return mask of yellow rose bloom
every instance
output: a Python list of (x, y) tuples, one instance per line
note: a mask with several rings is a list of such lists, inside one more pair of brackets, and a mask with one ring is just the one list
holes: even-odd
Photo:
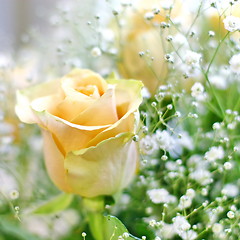
[[(162, 1), (153, 1), (155, 0), (147, 1), (142, 0), (137, 2), (136, 9), (126, 14), (126, 24), (122, 27), (121, 36), (122, 44), (120, 48), (120, 59), (118, 65), (119, 72), (126, 78), (140, 79), (152, 94), (156, 91), (157, 87), (164, 83), (168, 72), (168, 67), (166, 62), (165, 55), (168, 52), (166, 44), (167, 44), (166, 39), (167, 35), (170, 34), (169, 29), (162, 30), (160, 34), (160, 23), (163, 22), (170, 23), (167, 16), (170, 10), (166, 10), (161, 7)], [(170, 15), (172, 19), (179, 16), (182, 12), (183, 8), (181, 1), (175, 1)], [(153, 14), (153, 10), (154, 6), (161, 11), (157, 14)], [(140, 52), (146, 52), (146, 51), (150, 52), (142, 57), (138, 56)], [(147, 16), (148, 13), (152, 14), (152, 17), (148, 21)]]
[(101, 195), (111, 195), (117, 192), (126, 186), (131, 180), (135, 174), (138, 163), (138, 153), (136, 145), (132, 140), (133, 135), (135, 134), (138, 108), (142, 100), (141, 95), (141, 91), (142, 85), (140, 81), (130, 80), (116, 80), (114, 79), (106, 81), (99, 75), (89, 70), (75, 69), (61, 79), (41, 84), (18, 92), (17, 99), (16, 112), (21, 121), (28, 123), (36, 123), (41, 127), (44, 139), (44, 150), (46, 166), (49, 174), (54, 183), (61, 189), (66, 192), (78, 194), (85, 197), (95, 197)]

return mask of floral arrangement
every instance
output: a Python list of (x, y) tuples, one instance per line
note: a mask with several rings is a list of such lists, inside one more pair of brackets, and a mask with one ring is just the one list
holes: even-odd
[(0, 56), (0, 154), (0, 240), (128, 240), (132, 239), (153, 240), (192, 240), (196, 239), (221, 240), (238, 240), (240, 232), (240, 100), (240, 1), (180, 0), (116, 1), (96, 1), (94, 7), (87, 1), (59, 1), (54, 12), (49, 18), (49, 24), (52, 28), (48, 42), (41, 32), (29, 31), (27, 35), (29, 42), (24, 42), (14, 58), (9, 54)]

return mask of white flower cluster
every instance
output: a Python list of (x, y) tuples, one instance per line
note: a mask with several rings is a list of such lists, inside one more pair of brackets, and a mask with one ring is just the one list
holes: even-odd
[(152, 189), (147, 191), (147, 193), (152, 202), (156, 204), (163, 203), (171, 203), (176, 202), (176, 197), (172, 195), (170, 195), (168, 191), (166, 189), (160, 188), (162, 189)]
[(230, 66), (230, 68), (232, 71), (233, 72), (239, 74), (240, 74), (240, 53), (238, 54), (237, 54), (231, 57), (231, 58), (229, 62)]
[(240, 19), (239, 17), (231, 16), (227, 16), (223, 21), (225, 29), (229, 31), (229, 32), (233, 32), (239, 30), (240, 30)]
[(152, 154), (156, 152), (156, 151), (160, 149), (166, 152), (168, 152), (171, 156), (175, 157), (179, 156), (182, 152), (184, 148), (188, 149), (192, 149), (193, 147), (193, 143), (192, 139), (186, 131), (181, 131), (178, 135), (174, 134), (166, 130), (157, 130), (156, 133), (151, 136), (149, 135), (145, 136), (140, 142), (140, 147), (142, 151), (143, 154)]
[(177, 217), (173, 218), (173, 226), (175, 231), (182, 239), (187, 240), (193, 240), (197, 238), (197, 233), (189, 228), (191, 228), (191, 226), (188, 221), (187, 221), (185, 217), (181, 216), (175, 216)]

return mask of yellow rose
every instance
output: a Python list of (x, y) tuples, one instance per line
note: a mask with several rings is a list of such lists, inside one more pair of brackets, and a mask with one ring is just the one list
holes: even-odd
[[(123, 27), (119, 37), (122, 42), (120, 49), (120, 60), (118, 66), (120, 74), (127, 78), (132, 78), (142, 80), (144, 84), (152, 94), (156, 91), (157, 87), (164, 83), (168, 72), (168, 66), (165, 59), (165, 54), (169, 51), (167, 44), (166, 37), (170, 34), (169, 29), (162, 30), (161, 34), (159, 24), (162, 22), (170, 23), (167, 17), (169, 10), (165, 10), (160, 6), (164, 2), (153, 0), (148, 1), (142, 0), (137, 2), (136, 9), (127, 14), (125, 18), (126, 23)], [(175, 1), (174, 6), (171, 12), (171, 18), (173, 19), (180, 16), (183, 12), (183, 7), (180, 1)], [(148, 12), (153, 14), (154, 7), (160, 9), (160, 14), (155, 14), (151, 20), (146, 20)], [(146, 53), (143, 57), (139, 57), (139, 52), (144, 52), (149, 51), (149, 58)], [(154, 60), (151, 60), (152, 56)], [(158, 27), (154, 26), (158, 25)]]
[(101, 195), (111, 195), (119, 191), (129, 183), (135, 174), (138, 163), (138, 155), (136, 145), (131, 139), (135, 132), (138, 109), (141, 102), (141, 91), (142, 85), (140, 81), (130, 80), (116, 80), (114, 79), (106, 81), (97, 74), (89, 70), (85, 70), (75, 69), (67, 75), (60, 79), (35, 86), (22, 91), (18, 91), (17, 98), (16, 112), (21, 121), (28, 123), (37, 123), (42, 129), (44, 140), (44, 150), (46, 166), (49, 174), (54, 183), (61, 189), (66, 192), (78, 194), (85, 197), (93, 197)]

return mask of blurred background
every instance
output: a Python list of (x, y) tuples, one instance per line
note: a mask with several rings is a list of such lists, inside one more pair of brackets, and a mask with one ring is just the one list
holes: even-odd
[(59, 1), (53, 0), (50, 1), (46, 0), (37, 1), (39, 0), (0, 0), (0, 51), (5, 53), (11, 51), (18, 49), (22, 43), (28, 41), (26, 33), (30, 28), (34, 28), (47, 34), (50, 30), (49, 23), (49, 16), (56, 6)]

